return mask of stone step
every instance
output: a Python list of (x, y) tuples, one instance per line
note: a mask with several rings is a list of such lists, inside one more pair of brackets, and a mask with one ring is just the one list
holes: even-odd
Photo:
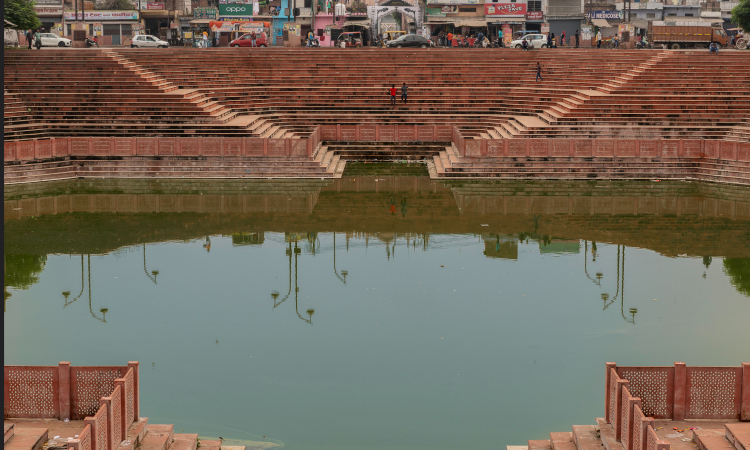
[(173, 435), (173, 439), (172, 444), (169, 448), (169, 450), (197, 450), (198, 438), (198, 434), (191, 434), (177, 433)]
[(552, 450), (552, 444), (550, 440), (528, 440), (528, 450)]
[(550, 440), (553, 450), (576, 450), (576, 444), (574, 443), (573, 436), (572, 432), (550, 432)]
[(4, 445), (4, 450), (40, 450), (44, 444), (48, 439), (48, 428), (39, 428), (17, 427), (12, 435)]
[(221, 441), (219, 440), (201, 440), (200, 443), (200, 450), (221, 450)]
[(172, 443), (173, 437), (174, 425), (161, 425), (149, 424), (145, 435), (138, 450), (168, 450)]
[(6, 443), (14, 434), (14, 424), (5, 422), (4, 425), (4, 443)]
[(599, 425), (573, 425), (573, 439), (576, 446), (577, 450), (603, 450), (603, 446), (600, 437)]
[(699, 450), (735, 450), (733, 443), (729, 441), (725, 435), (725, 430), (703, 429), (698, 430), (693, 430), (693, 439)]
[(725, 427), (726, 428), (725, 435), (729, 442), (731, 442), (737, 450), (750, 450), (750, 423), (734, 423), (730, 424), (726, 424)]

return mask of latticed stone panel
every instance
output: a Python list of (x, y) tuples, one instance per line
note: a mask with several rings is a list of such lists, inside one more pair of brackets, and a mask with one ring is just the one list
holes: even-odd
[(88, 416), (93, 416), (100, 409), (100, 398), (110, 396), (115, 387), (114, 380), (122, 376), (122, 369), (115, 367), (100, 368), (98, 367), (73, 367), (71, 370), (71, 385), (73, 389), (71, 397), (72, 402), (71, 407), (71, 411), (73, 419), (82, 419)]
[(707, 419), (711, 418), (730, 419), (739, 419), (741, 395), (741, 384), (742, 368), (720, 368), (687, 368), (686, 399), (686, 419)]
[(620, 377), (629, 380), (629, 389), (632, 396), (640, 398), (643, 412), (647, 416), (657, 418), (672, 418), (673, 402), (674, 370), (670, 367), (637, 367), (635, 368), (625, 368), (621, 369)]
[(57, 399), (58, 395), (58, 367), (13, 367), (7, 371), (7, 384), (8, 400), (4, 407), (6, 416), (21, 418), (44, 418), (59, 416)]

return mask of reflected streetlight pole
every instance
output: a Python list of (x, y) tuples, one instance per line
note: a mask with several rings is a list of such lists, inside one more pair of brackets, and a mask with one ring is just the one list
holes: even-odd
[(68, 302), (67, 299), (70, 294), (70, 291), (64, 291), (62, 294), (65, 298), (64, 308), (76, 301), (83, 293), (85, 285), (84, 270), (84, 256), (85, 255), (81, 254), (81, 289), (79, 293), (72, 301)]
[(157, 284), (156, 277), (159, 273), (159, 271), (157, 270), (152, 270), (150, 275), (146, 267), (146, 246), (144, 242), (143, 247), (143, 266), (144, 272), (151, 281), (155, 284)]
[(334, 231), (333, 236), (333, 267), (334, 273), (339, 280), (344, 284), (346, 284), (346, 276), (348, 275), (348, 271), (344, 270), (342, 270), (340, 275), (336, 268), (336, 234)]

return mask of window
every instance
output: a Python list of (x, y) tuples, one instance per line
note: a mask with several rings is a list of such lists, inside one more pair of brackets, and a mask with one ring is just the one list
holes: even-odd
[(476, 7), (459, 7), (459, 12), (476, 12)]
[(647, 13), (646, 16), (647, 18), (651, 18), (651, 19), (655, 18), (655, 13)]
[(531, 0), (527, 2), (527, 10), (532, 12), (541, 11), (542, 11), (542, 9), (541, 0)]
[(685, 14), (685, 17), (693, 17), (693, 14), (692, 13), (689, 13)]

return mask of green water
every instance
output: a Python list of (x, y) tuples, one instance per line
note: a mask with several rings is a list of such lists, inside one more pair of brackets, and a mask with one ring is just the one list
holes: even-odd
[(152, 423), (175, 423), (175, 430), (242, 441), (268, 440), (292, 449), (493, 449), (547, 437), (550, 431), (569, 431), (572, 424), (591, 424), (603, 414), (605, 361), (626, 365), (737, 365), (748, 360), (750, 301), (750, 189), (704, 184), (652, 183), (441, 183), (422, 176), (349, 175), (338, 181), (274, 182), (212, 182), (82, 181), (5, 188), (5, 364), (53, 365), (64, 359), (76, 365), (122, 365), (133, 359), (141, 362), (141, 413)]

